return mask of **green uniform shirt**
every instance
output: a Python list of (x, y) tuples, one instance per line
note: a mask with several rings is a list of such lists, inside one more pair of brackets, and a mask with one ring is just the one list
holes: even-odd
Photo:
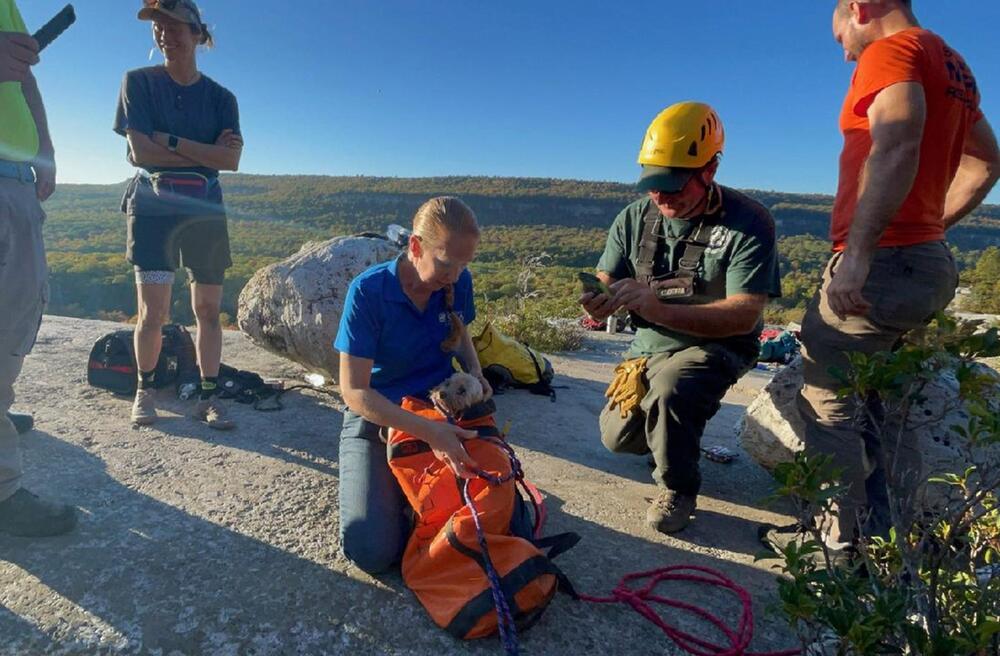
[[(780, 282), (774, 222), (766, 208), (735, 190), (720, 186), (722, 197), (721, 207), (714, 214), (688, 219), (664, 219), (661, 227), (663, 232), (654, 262), (654, 276), (677, 271), (683, 248), (682, 239), (691, 238), (701, 221), (711, 228), (708, 247), (704, 252), (698, 272), (698, 295), (689, 302), (706, 303), (740, 294), (763, 294), (773, 297), (780, 297)], [(648, 197), (633, 202), (617, 216), (610, 230), (605, 250), (596, 268), (616, 279), (634, 278), (643, 228), (643, 218), (652, 201)], [(648, 324), (639, 327), (629, 353), (630, 358), (674, 351), (711, 342), (722, 344), (744, 354), (756, 354), (762, 325), (762, 321), (747, 335), (724, 338), (703, 338)]]
[[(38, 153), (39, 141), (37, 127), (23, 93), (20, 81), (0, 82), (0, 153), (0, 159), (9, 161), (26, 162), (35, 158)], [(14, 0), (0, 0), (0, 31), (28, 33)]]

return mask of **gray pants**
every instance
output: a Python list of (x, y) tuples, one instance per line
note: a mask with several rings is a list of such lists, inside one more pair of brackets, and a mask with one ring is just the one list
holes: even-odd
[(13, 384), (20, 372), (24, 357), (33, 346), (47, 298), (47, 271), (42, 234), (44, 214), (37, 199), (34, 184), (0, 177), (0, 501), (5, 500), (19, 489), (22, 472), (21, 455), (16, 431), (6, 415), (14, 400)]
[(721, 400), (727, 391), (753, 364), (754, 358), (741, 356), (720, 345), (709, 344), (699, 347), (690, 347), (675, 353), (658, 354), (649, 358), (644, 378), (648, 391), (637, 408), (627, 417), (622, 419), (618, 408), (605, 407), (599, 419), (602, 442), (609, 450), (617, 453), (652, 454), (656, 464), (652, 477), (658, 486), (686, 495), (696, 496), (700, 490), (701, 478), (699, 465), (701, 436), (707, 423), (721, 407)]
[[(841, 256), (835, 255), (828, 264), (821, 288), (808, 307), (802, 326), (804, 385), (797, 402), (806, 422), (805, 444), (807, 452), (832, 455), (834, 467), (844, 469), (842, 482), (850, 488), (837, 509), (838, 519), (820, 518), (830, 538), (840, 542), (850, 542), (855, 535), (861, 513), (870, 514), (873, 520), (869, 530), (880, 533), (886, 529), (889, 510), (884, 486), (888, 479), (905, 497), (916, 490), (920, 479), (921, 457), (911, 436), (904, 432), (902, 439), (883, 440), (857, 421), (859, 410), (856, 399), (837, 397), (841, 384), (829, 368), (848, 369), (847, 352), (871, 353), (893, 350), (906, 332), (924, 325), (953, 299), (958, 277), (954, 260), (945, 242), (931, 242), (912, 246), (879, 249), (873, 261), (871, 271), (862, 293), (873, 308), (866, 317), (851, 316), (842, 321), (831, 311), (827, 291)], [(880, 463), (894, 463), (895, 471), (887, 471)]]

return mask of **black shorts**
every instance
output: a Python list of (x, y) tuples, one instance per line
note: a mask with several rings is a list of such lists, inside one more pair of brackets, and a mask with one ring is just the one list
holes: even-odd
[(221, 199), (221, 193), (216, 182), (217, 197), (194, 204), (176, 200), (165, 200), (155, 195), (149, 183), (137, 176), (128, 189), (123, 205), (127, 218), (127, 259), (139, 271), (175, 271), (180, 267), (186, 268), (192, 281), (203, 284), (220, 285), (224, 282), (225, 270), (232, 265), (226, 215)]

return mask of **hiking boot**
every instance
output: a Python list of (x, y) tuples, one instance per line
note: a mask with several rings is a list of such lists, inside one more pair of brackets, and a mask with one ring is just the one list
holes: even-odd
[(32, 415), (12, 412), (8, 412), (7, 417), (15, 427), (17, 434), (23, 434), (32, 430), (34, 421)]
[(153, 424), (158, 418), (155, 407), (155, 401), (154, 390), (150, 389), (138, 389), (135, 398), (131, 414), (131, 421), (136, 425), (143, 426)]
[(673, 533), (681, 531), (690, 523), (690, 519), (696, 508), (697, 497), (693, 495), (684, 495), (671, 490), (662, 490), (657, 497), (653, 499), (647, 511), (647, 524), (652, 528), (662, 533)]
[(72, 506), (42, 500), (36, 495), (22, 488), (13, 495), (0, 503), (0, 532), (19, 537), (49, 537), (63, 534), (73, 529), (77, 521), (76, 511)]
[(227, 411), (224, 405), (214, 398), (204, 399), (198, 401), (193, 416), (194, 418), (204, 423), (209, 427), (216, 430), (228, 430), (235, 427), (235, 423), (231, 420), (227, 418)]

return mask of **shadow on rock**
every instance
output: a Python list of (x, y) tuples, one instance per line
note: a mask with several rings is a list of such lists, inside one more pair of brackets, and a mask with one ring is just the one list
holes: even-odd
[(282, 396), (283, 409), (275, 411), (257, 411), (251, 405), (238, 403), (231, 399), (222, 400), (236, 424), (234, 429), (226, 431), (214, 430), (188, 416), (193, 412), (195, 400), (184, 401), (177, 399), (171, 390), (161, 390), (157, 397), (157, 406), (162, 415), (159, 421), (142, 431), (158, 432), (177, 437), (190, 438), (256, 453), (292, 464), (310, 468), (324, 474), (336, 475), (337, 450), (343, 416), (341, 411), (323, 403), (328, 398), (305, 390), (292, 390)]
[[(38, 653), (56, 650), (68, 653), (177, 651), (183, 653), (378, 653), (371, 630), (390, 619), (385, 609), (395, 605), (394, 621), (400, 618), (399, 594), (353, 579), (329, 567), (248, 534), (270, 532), (257, 523), (268, 518), (246, 518), (244, 526), (224, 527), (124, 486), (106, 472), (104, 462), (93, 454), (41, 432), (32, 436), (32, 451), (44, 454), (48, 478), (40, 490), (61, 490), (59, 496), (81, 507), (81, 525), (70, 535), (46, 540), (0, 539), (0, 551), (12, 584), (0, 586), (0, 629), (10, 653)], [(336, 559), (336, 526), (321, 537), (329, 541), (315, 553), (331, 563)]]

